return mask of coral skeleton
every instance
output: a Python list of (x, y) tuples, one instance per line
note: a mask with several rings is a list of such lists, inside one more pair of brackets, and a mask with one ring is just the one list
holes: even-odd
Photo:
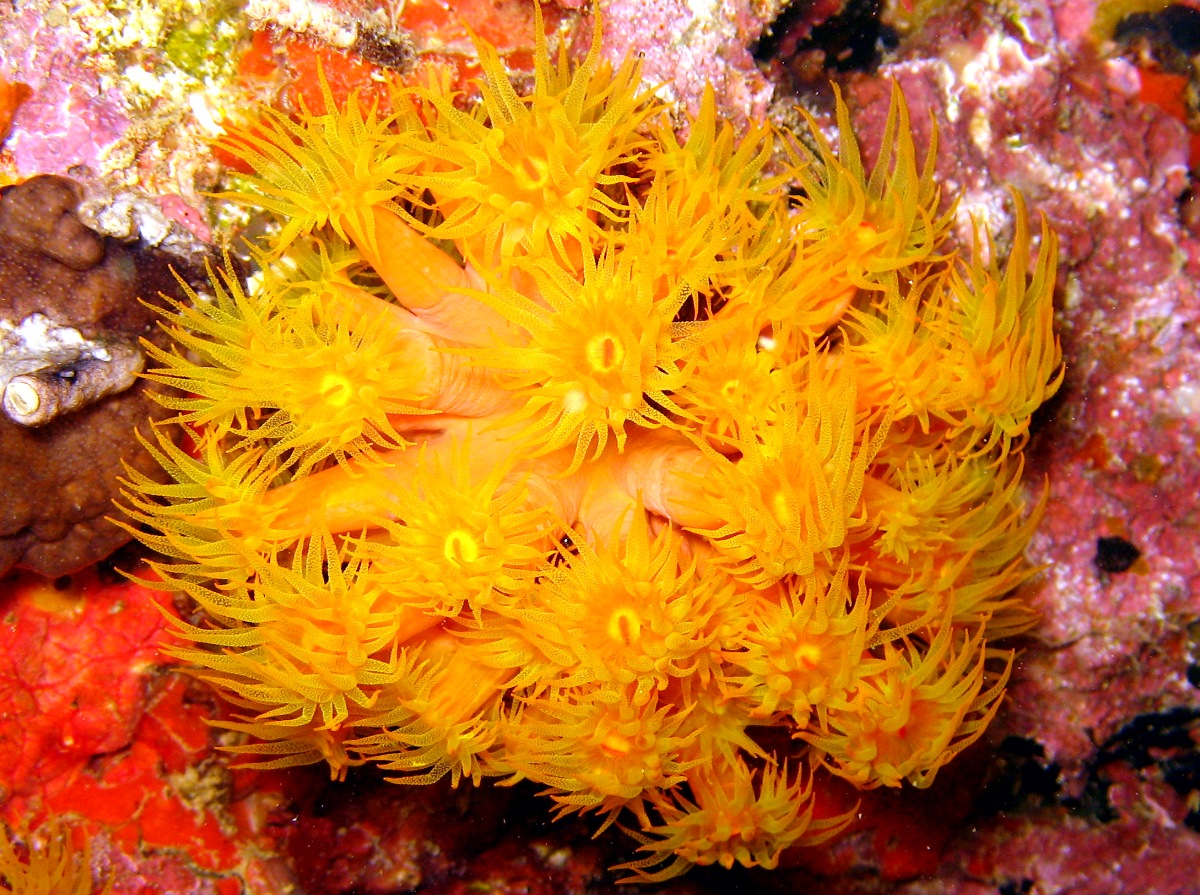
[(947, 242), (952, 213), (935, 182), (932, 151), (918, 164), (903, 97), (895, 90), (879, 159), (867, 170), (840, 97), (836, 149), (813, 124), (807, 142), (760, 124), (738, 138), (708, 92), (681, 139), (671, 127), (681, 113), (641, 86), (637, 61), (603, 63), (598, 34), (578, 65), (538, 36), (534, 84), (522, 93), (493, 47), (477, 42), (483, 72), (477, 101), (454, 93), (439, 77), (393, 88), (389, 109), (365, 108), (357, 97), (291, 116), (267, 110), (221, 140), (255, 172), (228, 195), (280, 219), (251, 287), (229, 269), (214, 271), (212, 294), (168, 309), (163, 324), (175, 347), (145, 346), (161, 401), (177, 413), (149, 447), (167, 473), (165, 484), (131, 471), (123, 505), (152, 549), (155, 586), (188, 594), (197, 609), (169, 650), (238, 706), (223, 726), (246, 735), (232, 750), (256, 768), (327, 762), (334, 777), (373, 762), (399, 783), (532, 780), (563, 813), (589, 813), (631, 832), (642, 853), (621, 868), (629, 880), (660, 881), (702, 864), (775, 867), (783, 850), (835, 836), (852, 818), (821, 808), (822, 782), (835, 775), (860, 788), (929, 785), (942, 766), (979, 738), (1001, 704), (1013, 654), (996, 643), (1036, 622), (1017, 590), (1034, 572), (1022, 555), (1042, 509), (1021, 491), (1022, 458), (1032, 412), (1059, 387), (1063, 365), (1051, 318), (1057, 241), (1043, 220), (1035, 258), (1025, 210), (1015, 193), (1013, 248), (1004, 262), (984, 229), (966, 252)]
[(134, 343), (117, 339), (106, 341), (87, 339), (73, 327), (57, 325), (43, 314), (33, 313), (16, 323), (0, 318), (0, 406), (8, 418), (19, 425), (32, 427), (46, 424), (64, 414), (100, 400), (110, 394), (121, 392), (133, 385), (142, 369), (145, 356)]

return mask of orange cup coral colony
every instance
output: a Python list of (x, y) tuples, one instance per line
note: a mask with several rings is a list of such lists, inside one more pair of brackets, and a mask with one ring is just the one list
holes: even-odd
[(150, 447), (168, 475), (166, 485), (131, 472), (124, 502), (157, 552), (159, 586), (188, 594), (198, 609), (170, 650), (240, 707), (238, 752), (261, 768), (327, 761), (334, 775), (370, 761), (408, 784), (489, 777), (539, 783), (561, 813), (591, 812), (632, 831), (645, 855), (623, 867), (630, 879), (661, 880), (697, 864), (774, 866), (783, 848), (828, 838), (849, 820), (822, 808), (814, 779), (832, 773), (861, 788), (929, 784), (942, 766), (979, 737), (999, 707), (1013, 654), (992, 645), (1035, 621), (1013, 590), (1032, 574), (1022, 554), (1040, 513), (1021, 497), (1022, 453), (1031, 414), (1060, 385), (1063, 365), (1051, 322), (1056, 239), (1043, 223), (1035, 262), (1020, 198), (1008, 261), (982, 236), (968, 254), (953, 251), (930, 152), (918, 166), (903, 98), (895, 92), (879, 159), (867, 172), (841, 101), (836, 152), (811, 122), (802, 141), (757, 124), (739, 139), (717, 115), (711, 90), (677, 138), (678, 110), (641, 86), (638, 63), (604, 64), (597, 40), (578, 66), (539, 38), (532, 91), (520, 93), (493, 47), (480, 42), (481, 99), (468, 104), (436, 75), (421, 86), (395, 86), (388, 115), (356, 100), (291, 117), (267, 108), (221, 141), (256, 172), (235, 199), (278, 215), (280, 226), (249, 285), (220, 270), (209, 294), (166, 312), (172, 351), (146, 344), (174, 421)]

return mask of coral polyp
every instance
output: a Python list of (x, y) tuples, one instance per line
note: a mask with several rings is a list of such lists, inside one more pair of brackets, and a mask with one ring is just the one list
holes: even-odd
[(113, 883), (110, 875), (102, 889), (93, 884), (91, 864), (91, 846), (85, 841), (79, 848), (77, 831), (61, 820), (47, 820), (32, 833), (24, 823), (13, 829), (0, 823), (0, 895), (111, 895)]
[[(532, 780), (559, 808), (631, 830), (643, 853), (623, 866), (628, 879), (663, 880), (699, 863), (774, 867), (784, 848), (826, 840), (850, 821), (821, 807), (822, 785), (834, 774), (859, 787), (929, 785), (946, 762), (978, 739), (1001, 703), (1012, 655), (996, 643), (1035, 621), (1015, 590), (1034, 573), (1022, 555), (1042, 508), (1024, 498), (1020, 479), (1031, 414), (1062, 382), (1061, 354), (1051, 326), (1056, 240), (1043, 222), (1035, 261), (1024, 206), (1014, 195), (1014, 246), (1006, 263), (984, 232), (964, 251), (947, 242), (954, 209), (942, 201), (931, 159), (918, 166), (903, 97), (896, 90), (879, 160), (867, 170), (840, 99), (838, 149), (814, 129), (810, 145), (760, 124), (738, 140), (707, 93), (682, 140), (670, 126), (683, 114), (642, 87), (633, 61), (611, 70), (593, 49), (576, 67), (539, 37), (533, 87), (524, 94), (481, 40), (481, 98), (472, 105), (438, 79), (392, 89), (393, 111), (362, 110), (357, 99), (288, 117), (266, 111), (222, 140), (256, 172), (230, 196), (281, 218), (252, 286), (218, 271), (211, 295), (167, 310), (163, 325), (176, 347), (152, 352), (163, 404), (177, 412), (151, 447), (169, 481), (130, 474), (125, 502), (155, 560), (156, 587), (186, 592), (197, 606), (171, 650), (239, 707), (226, 727), (246, 735), (232, 750), (258, 768), (326, 761), (335, 777), (372, 762), (401, 783)], [(185, 427), (194, 450), (178, 447), (173, 427)]]

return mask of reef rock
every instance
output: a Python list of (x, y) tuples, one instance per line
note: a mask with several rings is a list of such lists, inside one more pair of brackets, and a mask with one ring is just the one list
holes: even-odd
[(170, 270), (171, 255), (101, 236), (86, 228), (75, 213), (83, 194), (74, 182), (58, 176), (39, 176), (0, 191), (0, 392), (0, 572), (17, 565), (52, 577), (77, 570), (108, 555), (130, 538), (110, 517), (119, 517), (111, 504), (125, 462), (144, 472), (155, 467), (132, 434), (136, 426), (144, 432), (166, 412), (149, 399), (137, 377), (142, 361), (138, 339), (154, 336), (155, 312), (146, 304), (162, 291), (178, 289)]

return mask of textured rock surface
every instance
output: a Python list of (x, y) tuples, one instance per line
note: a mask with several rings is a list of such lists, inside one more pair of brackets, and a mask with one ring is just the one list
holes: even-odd
[[(38, 427), (26, 427), (0, 415), (0, 571), (15, 565), (53, 576), (74, 571), (103, 558), (130, 538), (125, 531), (104, 518), (115, 514), (111, 505), (125, 461), (148, 472), (152, 466), (132, 435), (136, 427), (147, 433), (150, 419), (166, 415), (145, 393), (144, 385), (139, 384)], [(153, 300), (161, 290), (178, 291), (169, 267), (172, 257), (100, 236), (83, 226), (74, 211), (82, 195), (77, 185), (67, 179), (47, 176), (5, 188), (0, 197), (0, 319), (13, 326), (38, 314), (87, 338), (135, 348), (138, 338), (155, 334), (155, 313), (138, 299)]]

